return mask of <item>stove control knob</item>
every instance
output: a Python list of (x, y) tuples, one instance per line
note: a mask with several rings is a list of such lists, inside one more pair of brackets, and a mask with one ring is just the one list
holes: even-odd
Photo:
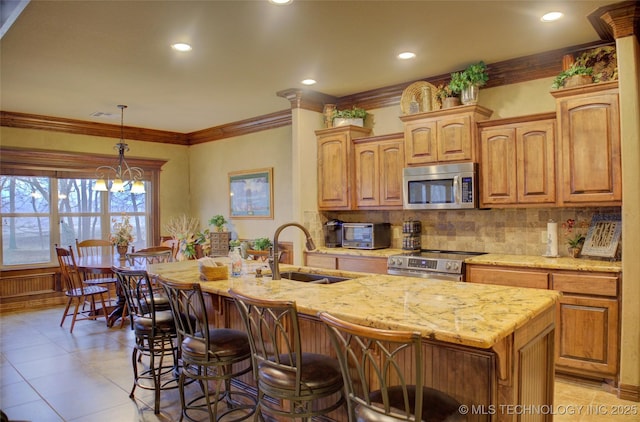
[(458, 271), (460, 268), (460, 264), (456, 262), (454, 263), (453, 264), (453, 270)]
[(451, 270), (452, 263), (449, 261), (447, 261), (445, 267), (447, 270)]

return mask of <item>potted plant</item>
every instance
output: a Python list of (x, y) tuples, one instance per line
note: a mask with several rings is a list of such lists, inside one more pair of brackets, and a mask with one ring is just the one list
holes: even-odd
[(351, 125), (363, 127), (364, 125), (364, 120), (367, 115), (366, 109), (355, 107), (354, 105), (352, 109), (339, 110), (337, 109), (333, 110), (332, 116), (333, 122), (333, 126), (336, 127), (348, 125)]
[(477, 103), (478, 97), (479, 87), (485, 85), (489, 78), (488, 77), (487, 68), (484, 62), (480, 60), (480, 62), (469, 65), (464, 71), (452, 73), (452, 84), (453, 82), (458, 90), (459, 88), (461, 95), (461, 100), (464, 105), (473, 104)]
[(254, 259), (257, 259), (259, 256), (263, 261), (267, 258), (269, 254), (269, 250), (273, 245), (272, 240), (266, 237), (262, 237), (254, 240), (251, 244), (251, 249), (247, 249), (247, 254), (254, 256)]
[(588, 227), (588, 223), (584, 220), (578, 223), (573, 219), (568, 219), (562, 225), (565, 234), (566, 242), (568, 246), (568, 251), (570, 256), (577, 258), (580, 253), (585, 240), (585, 231)]
[(196, 243), (199, 231), (199, 221), (197, 218), (189, 217), (183, 214), (182, 216), (171, 218), (165, 227), (166, 232), (170, 234), (173, 238), (178, 240), (178, 252), (176, 256), (177, 260), (179, 261), (196, 258)]
[(209, 220), (209, 224), (215, 227), (217, 232), (223, 232), (224, 230), (224, 225), (227, 224), (227, 221), (223, 215), (218, 214), (214, 216)]
[(124, 256), (128, 250), (129, 244), (133, 242), (134, 236), (132, 235), (133, 227), (130, 223), (128, 216), (124, 216), (121, 221), (117, 221), (116, 219), (112, 219), (113, 225), (113, 230), (110, 236), (111, 243), (115, 245), (119, 255)]
[(459, 91), (456, 85), (451, 83), (447, 84), (443, 84), (439, 85), (436, 89), (436, 98), (440, 101), (442, 109), (453, 107), (460, 105)]
[(551, 88), (558, 89), (565, 88), (593, 83), (593, 68), (575, 63), (572, 66), (558, 74), (554, 80)]

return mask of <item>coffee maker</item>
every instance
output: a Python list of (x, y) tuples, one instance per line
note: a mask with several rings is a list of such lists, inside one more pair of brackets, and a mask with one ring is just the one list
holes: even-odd
[(340, 247), (342, 246), (342, 226), (343, 222), (341, 220), (333, 219), (327, 221), (323, 227), (325, 243), (325, 246), (329, 248)]

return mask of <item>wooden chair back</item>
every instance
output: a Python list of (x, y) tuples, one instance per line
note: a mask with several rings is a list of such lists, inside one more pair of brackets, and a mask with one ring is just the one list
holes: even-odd
[(154, 247), (144, 248), (137, 251), (133, 251), (126, 254), (126, 257), (132, 265), (141, 265), (168, 262), (173, 261), (173, 251), (171, 247), (167, 246), (156, 246)]
[(55, 246), (58, 262), (61, 270), (62, 280), (64, 284), (63, 290), (68, 294), (74, 294), (78, 291), (81, 295), (84, 288), (82, 276), (77, 267), (72, 247), (70, 245), (68, 249), (56, 246)]
[(161, 246), (170, 247), (172, 251), (172, 259), (175, 260), (177, 259), (177, 255), (179, 247), (179, 241), (176, 239), (171, 238), (173, 239), (168, 239), (161, 242)]
[(113, 255), (114, 253), (114, 245), (110, 241), (101, 239), (90, 239), (79, 241), (76, 238), (76, 249), (79, 257), (88, 256), (94, 255), (93, 256), (110, 254)]

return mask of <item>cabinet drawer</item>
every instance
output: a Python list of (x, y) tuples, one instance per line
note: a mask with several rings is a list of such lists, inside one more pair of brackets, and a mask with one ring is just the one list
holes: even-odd
[(338, 269), (348, 271), (362, 272), (382, 274), (387, 274), (387, 258), (365, 257), (338, 257)]
[(467, 268), (467, 282), (502, 285), (508, 286), (545, 289), (548, 289), (548, 273), (540, 271), (529, 271), (522, 269), (512, 269), (469, 265)]
[(311, 267), (331, 269), (337, 269), (337, 259), (333, 256), (329, 256), (322, 254), (315, 254), (305, 253), (305, 265)]
[(600, 274), (596, 275), (590, 274), (572, 273), (568, 274), (562, 273), (551, 273), (551, 289), (558, 290), (567, 293), (571, 293), (592, 295), (617, 297), (617, 285), (618, 275)]

